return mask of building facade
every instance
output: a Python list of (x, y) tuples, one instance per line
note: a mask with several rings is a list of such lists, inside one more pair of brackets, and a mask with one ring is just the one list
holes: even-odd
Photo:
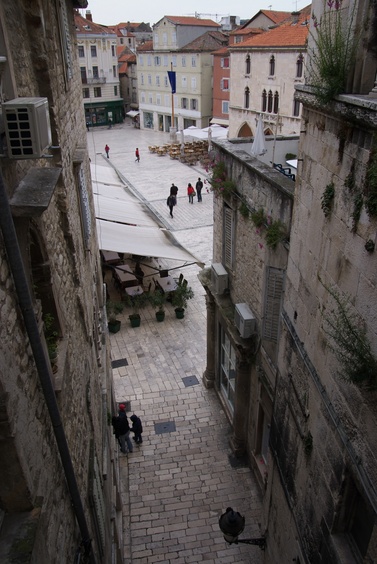
[[(212, 114), (212, 62), (210, 51), (220, 48), (225, 37), (219, 30), (220, 26), (213, 21), (189, 17), (166, 16), (153, 27), (153, 45), (142, 44), (138, 49), (137, 64), (139, 95), (140, 127), (153, 129), (157, 131), (169, 131), (172, 126), (178, 129), (183, 129), (191, 125), (206, 127)], [(176, 92), (172, 96), (172, 89), (168, 77), (168, 71), (174, 71), (176, 75)], [(205, 42), (200, 42), (199, 37), (206, 34)], [(205, 32), (214, 32), (212, 38)], [(174, 112), (174, 125), (172, 118)]]
[(118, 69), (117, 46), (117, 39), (116, 34), (106, 27), (93, 23), (91, 14), (88, 10), (84, 19), (77, 11), (75, 15), (76, 38), (82, 85), (82, 95), (84, 103), (86, 122), (90, 127), (109, 125), (122, 122), (124, 118), (123, 101), (121, 97)]
[(300, 134), (300, 103), (294, 98), (295, 84), (304, 83), (304, 75), (310, 14), (310, 6), (275, 27), (230, 47), (231, 59), (231, 79), (232, 87), (229, 106), (230, 138), (254, 136), (256, 129), (256, 118), (262, 114), (265, 134), (282, 135)]
[[(90, 173), (80, 75), (76, 50), (73, 5), (71, 1), (5, 1), (0, 6), (1, 139), (0, 184), (1, 211), (0, 216), (0, 306), (1, 310), (0, 383), (1, 410), (0, 453), (0, 558), (2, 562), (20, 561), (57, 563), (64, 562), (123, 562), (122, 549), (123, 524), (116, 449), (107, 415), (114, 412), (111, 368), (105, 328), (104, 295), (90, 184)], [(76, 1), (74, 7), (82, 7), (87, 3)]]

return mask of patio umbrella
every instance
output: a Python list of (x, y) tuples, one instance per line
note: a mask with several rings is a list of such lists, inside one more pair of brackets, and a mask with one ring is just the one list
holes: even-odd
[(181, 152), (182, 155), (184, 152), (184, 142), (185, 144), (184, 135), (184, 131), (182, 130), (180, 130), (180, 134), (181, 144), (180, 148)]
[(208, 153), (212, 148), (212, 131), (211, 127), (208, 127)]
[(265, 144), (265, 140), (263, 128), (263, 120), (260, 114), (258, 121), (256, 132), (253, 143), (251, 149), (251, 154), (254, 156), (258, 156), (264, 155), (267, 151)]

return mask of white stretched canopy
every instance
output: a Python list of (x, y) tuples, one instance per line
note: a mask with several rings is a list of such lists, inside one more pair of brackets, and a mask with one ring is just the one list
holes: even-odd
[(95, 194), (94, 199), (96, 218), (121, 223), (134, 225), (156, 227), (156, 221), (143, 209), (144, 205), (139, 202), (135, 202), (128, 200), (122, 200)]
[(195, 262), (201, 266), (205, 266), (197, 258), (179, 245), (168, 232), (162, 229), (149, 227), (132, 226), (96, 219), (99, 244), (101, 250), (111, 250), (121, 253), (130, 253), (142, 256), (158, 257), (194, 263)]

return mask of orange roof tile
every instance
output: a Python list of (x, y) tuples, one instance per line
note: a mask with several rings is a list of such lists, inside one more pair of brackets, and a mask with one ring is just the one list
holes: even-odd
[(204, 26), (206, 27), (210, 26), (218, 28), (222, 26), (214, 21), (209, 19), (202, 19), (194, 17), (187, 16), (163, 16), (165, 17), (174, 23), (178, 25), (197, 26)]
[(81, 16), (79, 13), (75, 12), (74, 15), (74, 20), (77, 33), (94, 34), (102, 33), (113, 34), (115, 33), (107, 27), (93, 22)]

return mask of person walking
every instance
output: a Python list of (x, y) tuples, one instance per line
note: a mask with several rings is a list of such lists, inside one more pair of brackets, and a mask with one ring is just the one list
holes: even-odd
[(109, 158), (109, 154), (110, 148), (106, 143), (105, 147), (105, 151), (107, 156), (107, 158)]
[(198, 202), (202, 202), (202, 198), (201, 193), (203, 186), (203, 182), (202, 182), (200, 177), (199, 177), (197, 182), (196, 185), (197, 200)]
[(191, 184), (192, 183), (188, 183), (187, 192), (189, 200), (189, 203), (193, 204), (193, 198), (195, 194), (195, 191)]
[(173, 219), (173, 209), (176, 204), (176, 196), (171, 194), (170, 194), (167, 199), (167, 204), (170, 210), (170, 215)]
[(143, 442), (142, 435), (143, 429), (141, 419), (135, 414), (133, 414), (130, 418), (131, 422), (132, 420), (132, 425), (131, 430), (134, 434), (133, 440), (138, 444), (140, 444)]
[(136, 156), (135, 162), (140, 162), (140, 157), (139, 150), (140, 149), (136, 148), (135, 153), (135, 158)]
[(170, 195), (172, 195), (176, 197), (177, 197), (178, 189), (178, 188), (173, 182), (172, 185), (170, 189)]
[[(118, 440), (120, 446), (121, 452), (125, 454), (128, 452), (133, 453), (133, 447), (132, 442), (130, 438), (130, 428), (128, 420), (126, 413), (124, 404), (119, 404), (119, 410), (118, 417), (114, 417), (112, 421), (115, 435)], [(127, 447), (125, 446), (127, 442)]]
[(86, 123), (87, 130), (89, 133), (90, 129), (90, 124), (88, 120)]

